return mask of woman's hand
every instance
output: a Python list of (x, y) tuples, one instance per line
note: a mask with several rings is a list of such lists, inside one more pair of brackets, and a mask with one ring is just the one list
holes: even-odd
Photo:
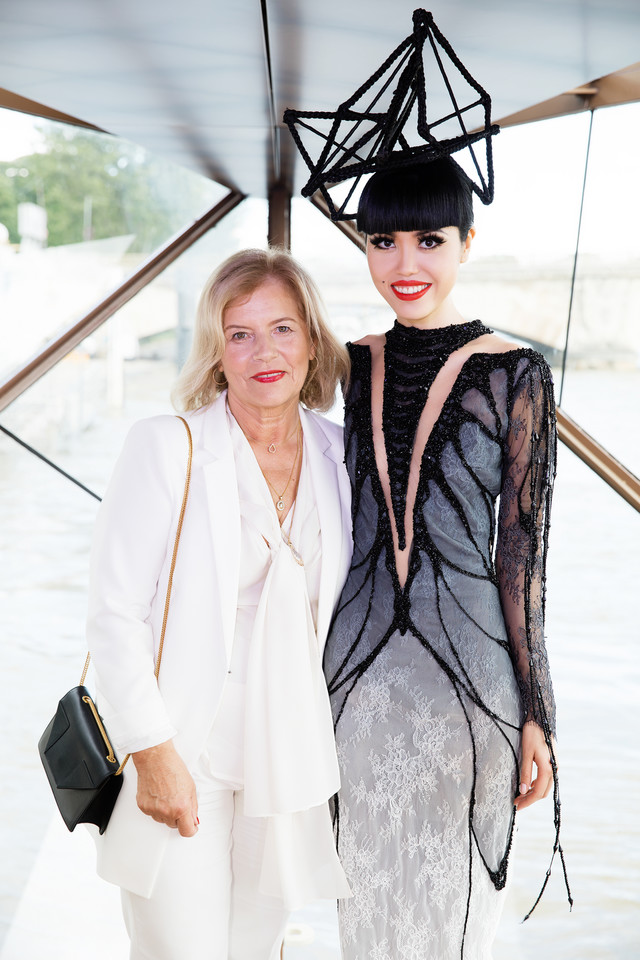
[(131, 754), (138, 774), (137, 802), (141, 811), (155, 820), (177, 829), (182, 837), (191, 837), (197, 832), (199, 820), (197, 815), (198, 809), (195, 784), (186, 766), (170, 740), (159, 745)]
[[(534, 722), (528, 722), (523, 726), (521, 745), (521, 769), (520, 773), (521, 781), (519, 793), (514, 802), (517, 809), (521, 810), (535, 802), (548, 796), (553, 784), (553, 772), (550, 759), (550, 752), (545, 740), (543, 730)], [(534, 763), (537, 769), (536, 779), (532, 780)]]

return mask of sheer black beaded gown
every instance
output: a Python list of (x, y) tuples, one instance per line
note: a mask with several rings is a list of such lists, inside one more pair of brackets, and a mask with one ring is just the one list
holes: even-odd
[(538, 722), (548, 739), (554, 730), (554, 703), (543, 636), (546, 549), (556, 444), (553, 386), (547, 362), (532, 349), (503, 349), (479, 320), (427, 331), (396, 324), (391, 332), (349, 347), (353, 370), (345, 400), (345, 449), (353, 496), (354, 556), (325, 650), (325, 669), (333, 710), (343, 785), (334, 805), (338, 850), (354, 896), (338, 904), (343, 960), (488, 960), (502, 905), (515, 817), (513, 801), (519, 782), (520, 730), (526, 721)]

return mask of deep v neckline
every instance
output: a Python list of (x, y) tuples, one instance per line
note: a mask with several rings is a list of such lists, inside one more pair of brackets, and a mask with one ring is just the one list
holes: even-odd
[(405, 471), (407, 479), (401, 516), (404, 547), (402, 547), (398, 529), (398, 497), (394, 503), (389, 464), (389, 448), (393, 446), (386, 441), (384, 419), (385, 389), (388, 373), (386, 349), (388, 338), (399, 333), (405, 344), (408, 338), (403, 327), (399, 332), (397, 322), (392, 331), (368, 345), (370, 354), (370, 398), (372, 442), (377, 479), (385, 502), (394, 559), (393, 571), (397, 588), (401, 593), (406, 589), (414, 538), (415, 511), (429, 444), (465, 365), (477, 353), (466, 350), (467, 344), (490, 331), (479, 320), (454, 326), (458, 329), (441, 328), (435, 331), (408, 330), (408, 334), (435, 333), (439, 339), (433, 342), (437, 352), (434, 358), (441, 363), (425, 389), (423, 384), (424, 402), (418, 418)]

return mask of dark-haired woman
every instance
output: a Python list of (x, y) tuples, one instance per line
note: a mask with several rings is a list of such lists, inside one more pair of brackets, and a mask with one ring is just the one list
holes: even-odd
[(556, 442), (552, 378), (541, 355), (499, 338), (477, 319), (466, 323), (450, 299), (460, 265), (467, 259), (474, 234), (471, 190), (455, 161), (448, 159), (376, 175), (367, 184), (359, 206), (358, 227), (366, 236), (368, 265), (374, 284), (397, 317), (391, 330), (349, 345), (352, 368), (345, 409), (345, 447), (353, 494), (354, 555), (325, 651), (325, 670), (333, 708), (342, 783), (335, 810), (338, 850), (354, 896), (339, 905), (344, 960), (488, 960), (501, 910), (516, 812), (548, 794), (553, 782), (554, 703), (543, 636), (546, 549)]

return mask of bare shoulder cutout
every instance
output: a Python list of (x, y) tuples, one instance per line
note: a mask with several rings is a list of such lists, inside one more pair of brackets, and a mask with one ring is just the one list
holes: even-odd
[(405, 518), (406, 546), (401, 550), (393, 512), (386, 446), (382, 422), (384, 381), (384, 350), (385, 336), (371, 338), (371, 370), (372, 388), (371, 392), (372, 436), (379, 478), (385, 499), (390, 522), (395, 556), (395, 565), (399, 583), (403, 588), (407, 578), (410, 554), (413, 538), (413, 512), (415, 506), (423, 456), (433, 428), (465, 362), (470, 356), (467, 346), (457, 349), (450, 355), (436, 375), (427, 394), (427, 399), (418, 422), (411, 457), (405, 507)]
[(385, 341), (384, 334), (370, 334), (354, 342), (354, 345), (361, 346), (367, 346), (371, 348), (383, 346)]

